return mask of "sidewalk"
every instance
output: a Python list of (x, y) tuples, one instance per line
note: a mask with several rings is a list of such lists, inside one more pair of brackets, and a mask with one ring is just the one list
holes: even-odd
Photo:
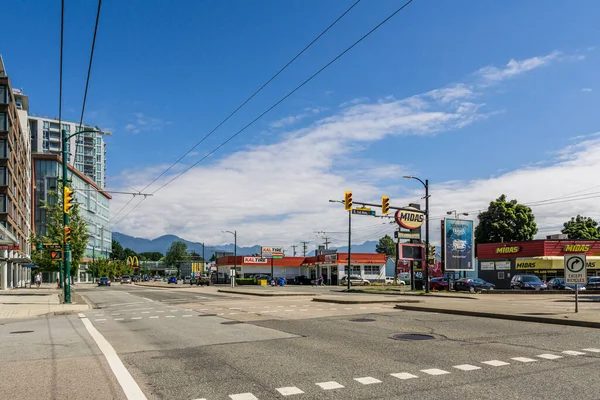
[(0, 292), (0, 319), (10, 319), (34, 317), (44, 315), (55, 315), (85, 311), (89, 308), (80, 296), (73, 293), (73, 304), (61, 304), (61, 290), (51, 286), (46, 285), (38, 289), (23, 288)]
[(542, 295), (530, 296), (485, 294), (477, 297), (477, 301), (448, 297), (444, 298), (418, 296), (418, 303), (405, 304), (399, 298), (396, 308), (405, 310), (451, 314), (469, 316), (523, 321), (600, 328), (600, 295), (580, 295), (579, 312), (575, 313), (574, 295)]

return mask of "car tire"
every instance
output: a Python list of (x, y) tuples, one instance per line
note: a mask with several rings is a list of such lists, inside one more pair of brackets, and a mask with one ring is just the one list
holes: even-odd
[(471, 293), (475, 293), (476, 291), (475, 287), (474, 286), (470, 286), (469, 288), (469, 292)]

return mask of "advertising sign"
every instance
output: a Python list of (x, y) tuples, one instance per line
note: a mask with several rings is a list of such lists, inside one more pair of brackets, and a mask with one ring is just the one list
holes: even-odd
[(413, 230), (421, 227), (425, 221), (425, 216), (423, 211), (410, 207), (412, 208), (405, 208), (397, 211), (395, 215), (396, 222), (401, 226), (407, 229)]
[(411, 232), (399, 231), (395, 231), (393, 236), (397, 239), (420, 239), (421, 237), (421, 233), (419, 232)]
[(267, 259), (262, 257), (243, 257), (243, 263), (246, 264), (265, 264), (267, 263)]
[(481, 262), (480, 264), (480, 268), (482, 271), (485, 270), (494, 270), (495, 268), (495, 263), (493, 262)]
[(274, 247), (271, 246), (267, 247), (262, 247), (261, 249), (261, 253), (262, 257), (267, 258), (283, 258), (284, 254), (283, 247)]
[(446, 271), (474, 271), (474, 241), (473, 220), (463, 220), (446, 218), (444, 224), (444, 262)]
[(496, 261), (495, 264), (496, 269), (499, 270), (510, 270), (511, 266), (510, 261)]
[(327, 263), (331, 263), (337, 261), (338, 255), (336, 254), (327, 254), (329, 255), (325, 255), (325, 262)]

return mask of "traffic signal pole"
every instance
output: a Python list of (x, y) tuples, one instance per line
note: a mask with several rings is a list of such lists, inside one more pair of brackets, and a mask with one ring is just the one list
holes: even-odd
[[(64, 189), (68, 187), (68, 166), (67, 162), (68, 158), (68, 150), (67, 145), (68, 137), (65, 129), (61, 129), (62, 149), (62, 173), (63, 195), (63, 218), (64, 230), (63, 234), (65, 233), (69, 225), (69, 215), (66, 208), (67, 203), (68, 191)], [(64, 260), (64, 303), (69, 304), (71, 303), (70, 279), (70, 267), (71, 255), (70, 244), (65, 236), (63, 236), (64, 250), (63, 254)]]

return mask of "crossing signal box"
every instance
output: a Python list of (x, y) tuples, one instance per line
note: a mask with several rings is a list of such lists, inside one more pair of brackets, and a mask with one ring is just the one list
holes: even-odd
[(352, 210), (353, 203), (352, 196), (352, 192), (350, 191), (345, 191), (344, 196), (344, 204), (345, 210), (349, 211)]
[(382, 214), (386, 215), (389, 214), (390, 207), (389, 202), (389, 197), (387, 196), (382, 196)]

